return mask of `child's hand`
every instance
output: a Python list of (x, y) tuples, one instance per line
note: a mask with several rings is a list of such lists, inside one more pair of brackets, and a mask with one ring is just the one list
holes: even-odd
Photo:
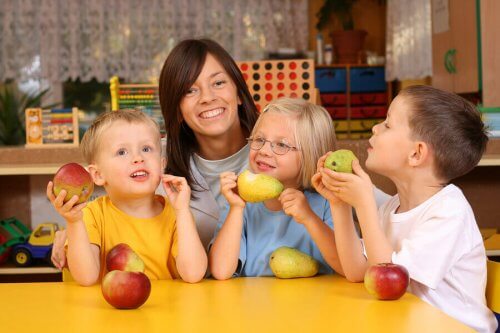
[(175, 210), (189, 209), (189, 205), (191, 193), (191, 189), (188, 184), (185, 178), (166, 174), (162, 176), (163, 185), (167, 196), (171, 204)]
[(220, 184), (221, 192), (224, 196), (228, 202), (231, 207), (245, 207), (245, 202), (235, 191), (237, 188), (237, 175), (233, 172), (224, 172), (220, 174)]
[(369, 176), (361, 167), (358, 160), (352, 161), (353, 174), (335, 172), (324, 167), (321, 171), (321, 180), (325, 188), (329, 191), (333, 192), (334, 196), (356, 208), (358, 208), (369, 200), (373, 198), (373, 185)]
[(47, 196), (51, 203), (59, 214), (69, 223), (75, 223), (83, 220), (83, 214), (82, 209), (86, 206), (86, 202), (79, 204), (75, 206), (76, 202), (80, 199), (76, 194), (68, 201), (64, 204), (64, 199), (67, 193), (66, 190), (62, 190), (56, 198), (53, 191), (54, 186), (52, 181), (49, 181), (46, 191)]
[(288, 188), (281, 193), (278, 199), (282, 203), (283, 210), (286, 214), (293, 217), (298, 223), (303, 224), (309, 220), (315, 215), (311, 208), (303, 192), (296, 189)]
[(323, 184), (322, 179), (322, 171), (324, 168), (324, 163), (329, 154), (333, 153), (330, 151), (322, 156), (317, 163), (317, 171), (311, 179), (313, 187), (315, 188), (317, 192), (330, 202), (330, 203), (334, 205), (340, 203), (341, 201), (335, 194), (334, 192), (329, 189)]

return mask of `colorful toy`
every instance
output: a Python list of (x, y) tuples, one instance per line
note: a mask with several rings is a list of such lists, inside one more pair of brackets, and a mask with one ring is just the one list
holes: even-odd
[(297, 59), (293, 60), (273, 60), (237, 62), (258, 109), (260, 110), (271, 101), (281, 97), (301, 98), (315, 104), (319, 104), (319, 93), (315, 87), (314, 68), (314, 61), (311, 59)]
[(164, 133), (164, 123), (159, 102), (158, 93), (158, 85), (150, 83), (148, 84), (120, 84), (118, 77), (114, 76), (110, 80), (111, 107), (114, 112), (121, 109), (136, 109), (144, 112), (153, 118), (159, 125), (162, 133)]
[(40, 108), (29, 108), (25, 110), (26, 126), (26, 148), (39, 148), (62, 147), (71, 147), (79, 145), (78, 108), (56, 109), (51, 109), (43, 110)]
[(34, 259), (42, 259), (50, 263), (50, 259), (55, 232), (59, 230), (59, 226), (55, 223), (42, 223), (32, 232), (18, 220), (13, 217), (0, 221), (0, 229), (9, 236), (7, 241), (0, 245), (0, 255), (4, 253), (7, 249), (11, 248), (11, 256), (16, 265), (23, 267), (28, 266), (32, 263)]

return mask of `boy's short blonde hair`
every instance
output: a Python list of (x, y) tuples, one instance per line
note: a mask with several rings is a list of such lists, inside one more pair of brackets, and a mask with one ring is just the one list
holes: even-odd
[(85, 133), (80, 144), (81, 150), (85, 160), (89, 164), (94, 163), (101, 146), (101, 135), (109, 126), (118, 121), (124, 121), (130, 123), (142, 123), (151, 125), (153, 129), (157, 132), (159, 143), (160, 141), (160, 133), (158, 124), (150, 117), (141, 111), (137, 110), (125, 109), (126, 110), (110, 111), (100, 114)]
[(277, 113), (292, 116), (296, 119), (294, 131), (294, 136), (301, 160), (301, 167), (298, 182), (302, 189), (312, 190), (311, 178), (315, 174), (318, 159), (327, 152), (335, 150), (336, 146), (336, 138), (333, 123), (329, 114), (323, 107), (312, 104), (302, 99), (285, 98), (281, 98), (267, 105), (258, 119), (251, 134), (253, 136), (261, 121), (264, 115), (268, 113)]

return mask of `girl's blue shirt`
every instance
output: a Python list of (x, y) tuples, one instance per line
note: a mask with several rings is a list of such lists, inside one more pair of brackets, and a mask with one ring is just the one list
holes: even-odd
[[(261, 201), (260, 203), (247, 203), (244, 212), (244, 221), (241, 239), (238, 269), (234, 276), (272, 276), (273, 274), (269, 266), (269, 258), (273, 251), (282, 246), (295, 248), (311, 256), (320, 262), (319, 274), (330, 274), (334, 271), (329, 267), (305, 227), (297, 222), (290, 216), (286, 215), (283, 211), (269, 211)], [(333, 224), (328, 201), (316, 192), (306, 191), (304, 193), (309, 204), (314, 213), (333, 230)], [(214, 240), (220, 230), (228, 214), (229, 206), (222, 211), (215, 233)]]

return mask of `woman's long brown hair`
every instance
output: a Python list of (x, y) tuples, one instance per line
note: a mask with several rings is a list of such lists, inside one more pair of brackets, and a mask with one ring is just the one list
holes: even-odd
[(164, 63), (159, 80), (159, 97), (161, 108), (165, 123), (167, 143), (166, 150), (167, 161), (166, 172), (173, 175), (185, 177), (192, 188), (195, 181), (189, 166), (190, 157), (198, 148), (198, 143), (192, 130), (183, 120), (180, 108), (180, 104), (185, 95), (197, 79), (203, 68), (207, 54), (211, 55), (220, 63), (236, 86), (239, 99), (242, 103), (238, 107), (238, 114), (241, 126), (246, 136), (250, 133), (258, 117), (258, 112), (241, 72), (235, 62), (226, 50), (216, 42), (209, 39), (188, 39), (180, 42), (171, 52)]

